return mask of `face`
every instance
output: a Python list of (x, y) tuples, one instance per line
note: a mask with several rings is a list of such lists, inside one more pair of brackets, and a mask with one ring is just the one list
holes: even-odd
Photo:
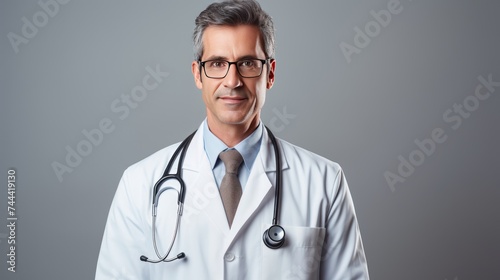
[[(261, 76), (254, 78), (242, 78), (238, 73), (236, 65), (232, 64), (226, 77), (221, 79), (208, 78), (196, 62), (192, 62), (192, 70), (196, 85), (202, 92), (202, 96), (206, 106), (208, 123), (211, 129), (215, 128), (224, 129), (228, 126), (238, 126), (242, 125), (248, 127), (259, 124), (260, 112), (265, 100), (266, 90), (271, 88), (274, 82), (274, 76), (275, 60), (264, 66)], [(232, 62), (245, 58), (255, 58), (262, 59), (266, 58), (262, 45), (259, 29), (253, 26), (245, 25), (236, 26), (208, 26), (203, 33), (203, 54), (201, 61), (219, 59)]]

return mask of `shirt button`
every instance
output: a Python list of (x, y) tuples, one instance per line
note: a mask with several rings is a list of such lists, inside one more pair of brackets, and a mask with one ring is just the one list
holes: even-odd
[(231, 253), (226, 253), (224, 257), (225, 261), (230, 262), (231, 262), (235, 259), (235, 255)]

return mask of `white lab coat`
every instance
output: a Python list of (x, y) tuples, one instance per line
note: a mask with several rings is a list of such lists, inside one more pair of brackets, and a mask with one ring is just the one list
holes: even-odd
[[(200, 126), (187, 151), (183, 167), (183, 177), (186, 184), (185, 205), (179, 231), (169, 258), (183, 251), (187, 258), (167, 263), (150, 264), (138, 260), (141, 255), (156, 259), (152, 241), (152, 187), (161, 176), (177, 144), (161, 150), (128, 168), (123, 175), (111, 206), (103, 238), (96, 271), (96, 279), (232, 279), (350, 279), (369, 279), (365, 255), (352, 201), (344, 175), (339, 165), (326, 159), (279, 139), (282, 158), (283, 186), (279, 224), (286, 230), (286, 241), (282, 248), (268, 249), (262, 241), (263, 233), (272, 223), (276, 167), (273, 147), (265, 129), (260, 150), (254, 163), (242, 196), (231, 228), (229, 228), (218, 190), (203, 147), (203, 130)], [(177, 192), (170, 190), (162, 193), (158, 209), (157, 227), (158, 231), (157, 242), (161, 255), (165, 253), (172, 239), (177, 209)]]

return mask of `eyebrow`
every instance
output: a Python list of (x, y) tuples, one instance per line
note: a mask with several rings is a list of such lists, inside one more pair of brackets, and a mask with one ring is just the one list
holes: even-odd
[[(222, 60), (229, 61), (227, 57), (214, 55), (209, 57), (204, 61), (215, 60)], [(244, 55), (246, 56), (239, 57), (235, 60), (237, 61), (247, 59), (260, 59), (253, 55)]]

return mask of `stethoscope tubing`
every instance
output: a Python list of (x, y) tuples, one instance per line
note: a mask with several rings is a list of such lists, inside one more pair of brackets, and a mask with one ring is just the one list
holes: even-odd
[(276, 165), (276, 179), (275, 196), (273, 216), (272, 225), (276, 225), (279, 223), (278, 218), (279, 208), (281, 203), (281, 199), (282, 177), (282, 172), (281, 168), (282, 168), (280, 150), (277, 143), (276, 139), (272, 133), (269, 128), (266, 127), (268, 134), (274, 148), (275, 157)]
[[(152, 234), (153, 244), (158, 260), (149, 260), (146, 256), (141, 256), (140, 260), (152, 263), (168, 262), (185, 257), (184, 253), (178, 254), (175, 258), (167, 259), (173, 247), (180, 225), (180, 219), (182, 215), (186, 189), (184, 181), (182, 178), (182, 169), (184, 158), (190, 143), (196, 132), (195, 131), (182, 141), (173, 154), (161, 178), (155, 184), (153, 188), (152, 203)], [(174, 189), (178, 194), (178, 211), (172, 240), (166, 253), (163, 257), (158, 250), (156, 239), (156, 227), (157, 207), (159, 203), (159, 198), (163, 192), (170, 189)], [(263, 239), (265, 245), (272, 249), (280, 248), (284, 244), (285, 232), (283, 228), (278, 225), (279, 221), (278, 219), (281, 202), (282, 176), (282, 167), (280, 150), (276, 140), (269, 128), (265, 127), (273, 146), (276, 164), (276, 174), (275, 197), (274, 201), (272, 225), (269, 229), (264, 232)], [(169, 180), (176, 180), (179, 184), (179, 191), (172, 187), (168, 187), (160, 189), (163, 184)], [(170, 175), (170, 171), (177, 157), (179, 157), (176, 173)], [(271, 233), (271, 230), (274, 234), (274, 239)], [(280, 234), (275, 234), (277, 230)]]

